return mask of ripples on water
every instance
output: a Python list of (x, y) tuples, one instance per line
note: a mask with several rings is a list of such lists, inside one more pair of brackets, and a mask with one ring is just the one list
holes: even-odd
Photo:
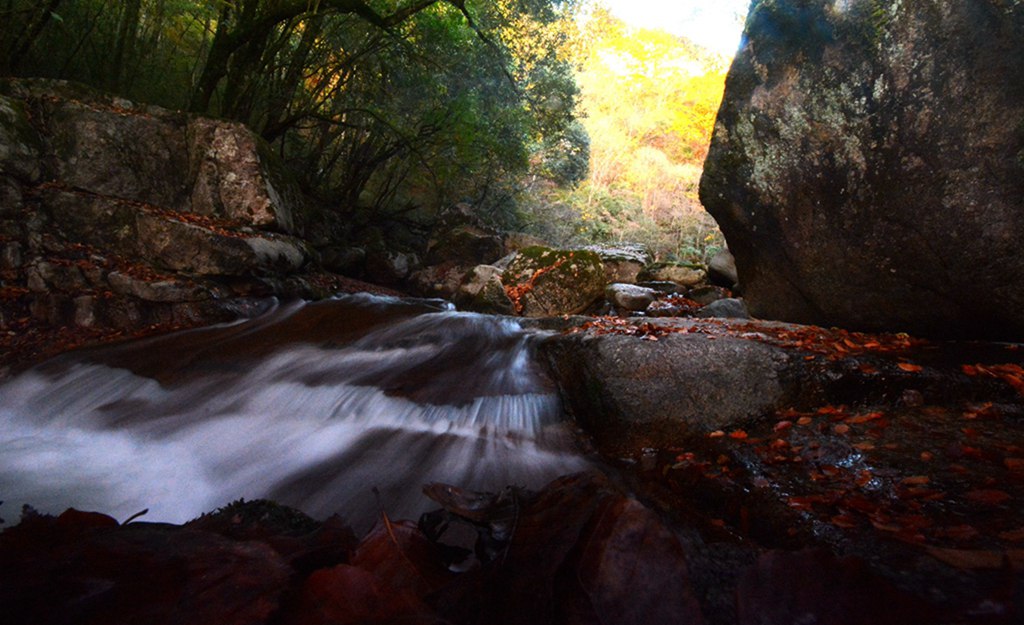
[(151, 510), (144, 520), (182, 522), (239, 498), (271, 498), (321, 519), (338, 511), (358, 529), (367, 529), (379, 512), (374, 487), (385, 510), (395, 518), (412, 518), (435, 506), (420, 493), (421, 484), (437, 480), (480, 490), (498, 490), (510, 484), (537, 488), (556, 476), (585, 468), (585, 461), (574, 451), (555, 391), (532, 359), (532, 338), (511, 320), (443, 310), (437, 303), (351, 295), (326, 302), (281, 306), (258, 319), (59, 357), (0, 386), (0, 495), (9, 518), (24, 502), (51, 514), (70, 507), (103, 511), (122, 520), (146, 507)]

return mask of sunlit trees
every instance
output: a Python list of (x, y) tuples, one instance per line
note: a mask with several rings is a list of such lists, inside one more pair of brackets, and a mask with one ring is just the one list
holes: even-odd
[(589, 136), (590, 174), (579, 188), (550, 190), (543, 195), (542, 209), (553, 210), (558, 216), (545, 221), (564, 222), (566, 217), (577, 217), (574, 230), (562, 225), (556, 233), (548, 224), (546, 234), (595, 241), (635, 241), (647, 244), (660, 256), (700, 257), (721, 243), (720, 234), (697, 200), (697, 186), (724, 86), (726, 60), (664, 31), (631, 29), (602, 9), (595, 10), (583, 25), (576, 50), (581, 94), (582, 122)]

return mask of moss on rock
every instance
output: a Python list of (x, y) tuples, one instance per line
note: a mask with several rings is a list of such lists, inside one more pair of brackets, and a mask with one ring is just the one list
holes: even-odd
[(536, 246), (521, 249), (502, 275), (502, 281), (517, 314), (534, 317), (574, 314), (582, 311), (602, 296), (605, 284), (604, 264), (596, 252), (585, 250), (562, 250)]

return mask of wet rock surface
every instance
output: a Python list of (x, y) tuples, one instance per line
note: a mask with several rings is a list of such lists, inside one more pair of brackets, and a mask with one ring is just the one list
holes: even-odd
[[(1024, 480), (1021, 433), (1024, 422), (1024, 357), (1016, 344), (926, 342), (901, 335), (872, 335), (764, 322), (629, 320), (586, 321), (549, 340), (546, 350), (570, 410), (646, 502), (702, 535), (708, 559), (694, 576), (708, 584), (709, 621), (725, 623), (1018, 623), (1024, 582)], [(731, 555), (747, 557), (737, 577), (715, 578), (716, 566)], [(718, 369), (698, 363), (717, 360), (741, 370), (758, 363), (737, 385)], [(723, 583), (736, 594), (720, 598), (710, 587)]]
[(901, 331), (945, 337), (994, 337), (1019, 341), (1024, 335), (1024, 288), (1008, 277), (1022, 274), (1021, 181), (1024, 170), (1024, 58), (1015, 52), (1024, 44), (1024, 4), (997, 2), (788, 2), (768, 0), (755, 3), (747, 20), (745, 44), (732, 64), (701, 184), (701, 201), (722, 228), (736, 261), (740, 282), (754, 317), (881, 331)]

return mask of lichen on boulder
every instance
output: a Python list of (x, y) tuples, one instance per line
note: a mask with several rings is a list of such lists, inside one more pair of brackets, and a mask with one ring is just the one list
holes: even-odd
[(502, 275), (502, 281), (516, 314), (529, 317), (537, 317), (580, 313), (603, 295), (605, 280), (604, 266), (599, 255), (593, 251), (581, 250), (561, 250), (532, 245), (519, 251)]
[(752, 3), (743, 45), (730, 70), (701, 184), (701, 201), (719, 223), (733, 253), (746, 300), (753, 316), (805, 323), (948, 336), (1024, 338), (1024, 283), (1014, 277), (1024, 274), (1023, 166), (1018, 157), (1024, 144), (1024, 4), (1018, 2), (850, 1), (812, 0), (796, 3), (765, 0)]

